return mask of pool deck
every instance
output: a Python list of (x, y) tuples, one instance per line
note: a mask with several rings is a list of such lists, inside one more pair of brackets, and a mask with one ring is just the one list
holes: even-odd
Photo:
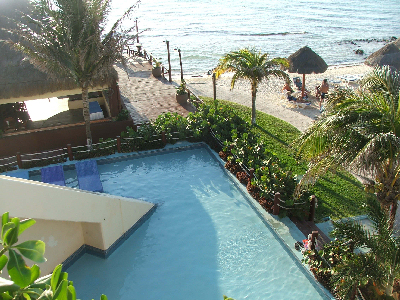
[(190, 104), (181, 105), (176, 100), (175, 96), (176, 92), (175, 88), (179, 84), (173, 81), (171, 83), (166, 79), (162, 77), (156, 79), (152, 74), (152, 66), (148, 61), (141, 58), (131, 57), (129, 60), (126, 72), (122, 66), (117, 64), (115, 67), (118, 73), (119, 79), (119, 86), (122, 99), (135, 124), (143, 124), (155, 119), (161, 114), (166, 112), (177, 113), (180, 115), (187, 116), (189, 112), (194, 112), (195, 108)]

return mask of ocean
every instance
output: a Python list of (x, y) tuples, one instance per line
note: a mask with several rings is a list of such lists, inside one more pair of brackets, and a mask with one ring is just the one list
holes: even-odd
[[(400, 0), (322, 0), (318, 1), (304, 0), (289, 1), (283, 0), (232, 0), (228, 1), (214, 0), (142, 0), (133, 15), (137, 20), (140, 33), (139, 40), (144, 49), (168, 67), (166, 41), (170, 41), (172, 71), (175, 75), (180, 72), (178, 52), (173, 49), (181, 49), (183, 69), (185, 76), (200, 75), (214, 68), (225, 53), (245, 47), (254, 48), (273, 57), (287, 57), (302, 47), (307, 45), (323, 58), (328, 65), (351, 64), (362, 63), (366, 57), (386, 44), (391, 38), (400, 36)], [(136, 1), (113, 0), (110, 21), (114, 20)], [(364, 55), (354, 54), (358, 48), (364, 51)], [(133, 19), (125, 23), (134, 27), (135, 21)]]

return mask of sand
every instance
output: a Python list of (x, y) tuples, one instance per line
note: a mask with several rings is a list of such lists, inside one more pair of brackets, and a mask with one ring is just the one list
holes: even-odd
[[(328, 79), (331, 91), (336, 87), (344, 87), (355, 88), (359, 85), (355, 82), (347, 82), (342, 77), (353, 78), (359, 78), (373, 70), (370, 66), (363, 65), (330, 66), (324, 74), (314, 74), (306, 75), (306, 87), (311, 93), (309, 99), (312, 103), (309, 105), (302, 104), (298, 105), (288, 101), (285, 94), (281, 92), (284, 82), (282, 79), (271, 78), (270, 80), (262, 82), (258, 88), (256, 104), (256, 109), (281, 119), (293, 125), (301, 131), (305, 131), (320, 114), (319, 105), (319, 100), (315, 98), (315, 86), (319, 85), (324, 78)], [(217, 80), (217, 98), (234, 102), (251, 107), (251, 94), (250, 83), (243, 80), (237, 81), (233, 90), (230, 90), (231, 74), (225, 74)], [(212, 78), (208, 74), (200, 77), (185, 77), (188, 87), (198, 96), (213, 97)], [(302, 74), (290, 73), (290, 78), (297, 77), (302, 78)], [(174, 78), (176, 82), (179, 82), (179, 78)], [(292, 81), (292, 89), (296, 89)]]

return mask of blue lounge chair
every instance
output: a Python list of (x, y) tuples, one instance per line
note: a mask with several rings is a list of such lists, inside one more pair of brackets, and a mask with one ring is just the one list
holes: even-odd
[(48, 183), (57, 185), (61, 186), (65, 186), (65, 179), (64, 175), (63, 166), (62, 165), (58, 165), (58, 166), (47, 167), (41, 169), (41, 174), (42, 180), (44, 183)]
[(104, 114), (97, 100), (93, 102), (89, 102), (89, 104), (90, 120), (104, 119)]
[(294, 85), (296, 86), (298, 90), (301, 90), (302, 88), (302, 82), (300, 78), (301, 77), (294, 77), (293, 80)]
[(103, 192), (103, 188), (101, 183), (96, 160), (89, 160), (85, 161), (77, 162), (75, 165), (77, 173), (79, 186), (80, 189), (89, 191), (98, 192)]

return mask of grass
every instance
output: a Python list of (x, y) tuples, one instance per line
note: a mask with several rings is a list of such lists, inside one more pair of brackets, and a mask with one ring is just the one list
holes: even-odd
[[(327, 216), (334, 220), (363, 214), (362, 205), (368, 195), (364, 190), (363, 185), (353, 176), (346, 171), (340, 170), (334, 174), (329, 172), (323, 176), (319, 178), (315, 185), (310, 190), (315, 194), (318, 200), (318, 206), (316, 210), (316, 222)], [(277, 118), (262, 112), (257, 111), (257, 124), (253, 129), (254, 133), (260, 136), (267, 147), (277, 155), (286, 166), (296, 174), (304, 174), (307, 168), (306, 162), (297, 160), (294, 155), (291, 146), (292, 142), (302, 133), (299, 130), (290, 124)], [(223, 100), (217, 100), (224, 104), (229, 105), (235, 112), (239, 116), (250, 123), (251, 121), (251, 108), (227, 101)], [(205, 102), (212, 105), (212, 98), (201, 97)]]

